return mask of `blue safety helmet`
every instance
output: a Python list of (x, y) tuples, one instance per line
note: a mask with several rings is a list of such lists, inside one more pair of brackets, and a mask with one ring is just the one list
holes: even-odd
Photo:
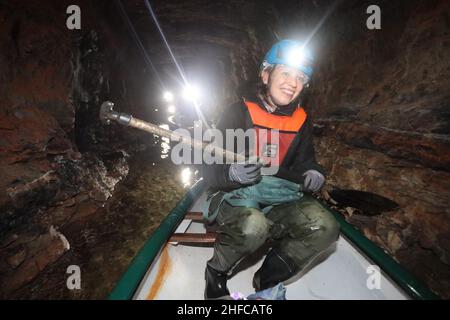
[(261, 65), (261, 71), (270, 65), (275, 65), (280, 64), (290, 66), (296, 68), (300, 71), (304, 73), (308, 78), (311, 78), (313, 71), (312, 63), (314, 58), (310, 51), (306, 49), (303, 43), (299, 41), (286, 39), (288, 40), (283, 40), (273, 45), (271, 49), (267, 53)]

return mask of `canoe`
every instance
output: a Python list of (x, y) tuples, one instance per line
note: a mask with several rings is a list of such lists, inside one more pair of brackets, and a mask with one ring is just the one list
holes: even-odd
[[(205, 206), (206, 196), (204, 189), (204, 182), (200, 180), (188, 190), (185, 196), (169, 214), (145, 244), (110, 294), (109, 299), (164, 300), (202, 300), (205, 285), (204, 272), (207, 260), (212, 256), (214, 234), (206, 234), (205, 225), (189, 212), (201, 212)], [(422, 299), (439, 299), (434, 293), (387, 254), (344, 220), (340, 214), (331, 210), (341, 226), (341, 234), (336, 244), (306, 272), (285, 283), (287, 300), (393, 300)], [(230, 292), (247, 296), (253, 293), (252, 282), (253, 275), (263, 262), (263, 257), (246, 265), (227, 282)]]

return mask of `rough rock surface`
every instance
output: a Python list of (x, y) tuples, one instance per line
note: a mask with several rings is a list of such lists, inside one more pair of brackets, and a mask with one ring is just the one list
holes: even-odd
[[(382, 12), (382, 30), (370, 31), (359, 28), (350, 30), (353, 20), (338, 21), (332, 18), (327, 27), (335, 27), (336, 32), (324, 35), (329, 44), (323, 46), (318, 72), (308, 99), (308, 107), (313, 109), (316, 125), (318, 157), (329, 173), (329, 184), (340, 188), (370, 191), (385, 196), (401, 204), (398, 210), (371, 217), (353, 214), (348, 220), (357, 226), (372, 240), (384, 248), (407, 268), (445, 298), (450, 298), (450, 241), (450, 149), (449, 123), (450, 61), (446, 57), (450, 55), (450, 44), (449, 3), (445, 1), (413, 2), (400, 1), (380, 4)], [(352, 10), (365, 7), (366, 3), (360, 2)]]
[[(323, 165), (329, 172), (328, 187), (334, 186), (344, 189), (353, 189), (373, 192), (393, 200), (400, 205), (399, 209), (373, 216), (354, 213), (348, 217), (348, 221), (356, 226), (370, 239), (388, 251), (396, 259), (413, 273), (439, 292), (445, 292), (450, 284), (449, 251), (449, 242), (450, 226), (446, 222), (450, 217), (448, 202), (450, 197), (450, 172), (439, 171), (424, 167), (411, 161), (393, 158), (382, 152), (366, 149), (358, 149), (340, 140), (338, 135), (317, 139), (316, 149)], [(422, 259), (414, 260), (411, 255), (416, 255)]]
[[(115, 79), (108, 74), (110, 68), (103, 59), (106, 48), (113, 47), (114, 43), (99, 25), (103, 21), (95, 21), (86, 9), (84, 19), (86, 31), (69, 31), (65, 24), (67, 3), (54, 1), (44, 8), (40, 1), (18, 1), (0, 3), (0, 29), (5, 30), (0, 37), (0, 74), (2, 85), (0, 89), (0, 202), (0, 232), (2, 236), (0, 252), (0, 270), (1, 294), (7, 297), (14, 291), (37, 277), (46, 267), (59, 259), (71, 247), (65, 236), (57, 231), (66, 225), (78, 224), (96, 211), (112, 194), (116, 184), (128, 174), (127, 153), (107, 135), (97, 121), (84, 121), (81, 126), (77, 120), (80, 116), (97, 118), (99, 103), (109, 92), (104, 85), (105, 81)], [(102, 40), (98, 39), (97, 32), (102, 33)], [(89, 28), (96, 26), (97, 31)]]
[[(378, 1), (382, 14), (382, 30), (368, 30), (365, 25), (369, 1), (346, 0), (332, 12), (329, 0), (269, 2), (234, 0), (225, 2), (184, 1), (152, 1), (156, 14), (180, 64), (197, 66), (185, 71), (194, 79), (196, 67), (212, 66), (204, 81), (217, 87), (206, 88), (212, 95), (206, 111), (212, 118), (239, 94), (242, 84), (256, 76), (261, 56), (277, 38), (304, 36), (316, 29), (310, 44), (318, 54), (314, 79), (304, 97), (304, 105), (316, 122), (316, 145), (319, 160), (329, 172), (328, 186), (369, 191), (384, 195), (400, 204), (399, 210), (369, 217), (347, 208), (347, 219), (445, 298), (450, 298), (450, 196), (449, 108), (450, 76), (450, 3), (444, 0)], [(101, 221), (115, 222), (103, 206), (109, 201), (120, 207), (120, 194), (116, 190), (129, 172), (129, 156), (158, 142), (144, 134), (114, 126), (105, 129), (97, 120), (100, 103), (108, 98), (136, 116), (157, 121), (166, 120), (158, 108), (161, 85), (127, 27), (117, 6), (108, 1), (78, 1), (82, 11), (82, 31), (67, 31), (66, 24), (68, 1), (49, 1), (19, 0), (0, 3), (0, 94), (0, 268), (1, 294), (7, 297), (58, 297), (77, 298), (104, 297), (142, 241), (141, 235), (132, 237), (133, 222), (127, 232), (108, 233)], [(161, 77), (177, 80), (179, 76), (143, 1), (123, 1), (126, 11)], [(88, 288), (81, 293), (59, 292), (52, 295), (51, 287), (66, 281), (49, 276), (53, 270), (65, 275), (65, 266), (97, 246), (99, 251), (92, 253), (92, 262), (81, 262), (89, 273)], [(118, 264), (111, 277), (104, 276), (105, 285), (96, 291), (96, 269), (111, 265), (101, 251), (109, 241), (113, 243)], [(142, 223), (145, 236), (161, 218), (160, 212), (152, 219), (129, 218)], [(127, 236), (131, 250), (121, 245)], [(167, 199), (164, 210), (173, 204), (174, 199)], [(316, 23), (329, 14), (321, 26)]]
[[(71, 222), (61, 226), (61, 233), (65, 235), (71, 246), (70, 250), (48, 267), (36, 278), (9, 295), (11, 298), (26, 299), (102, 299), (106, 298), (141, 247), (166, 215), (176, 204), (184, 194), (185, 190), (181, 185), (176, 174), (181, 169), (168, 162), (157, 163), (159, 155), (153, 151), (142, 153), (130, 161), (130, 172), (125, 180), (116, 189), (113, 197), (109, 198), (102, 206), (88, 197), (82, 202), (75, 200)], [(80, 266), (81, 276), (81, 290), (69, 290), (66, 285), (68, 277), (67, 268), (72, 265)]]

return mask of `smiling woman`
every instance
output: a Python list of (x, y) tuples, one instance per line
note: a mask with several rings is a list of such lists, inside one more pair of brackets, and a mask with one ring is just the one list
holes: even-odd
[[(262, 266), (254, 275), (253, 282), (256, 291), (272, 288), (279, 283), (289, 280), (304, 271), (318, 253), (324, 252), (338, 239), (339, 227), (333, 216), (312, 198), (308, 200), (304, 193), (318, 192), (325, 182), (325, 172), (316, 161), (313, 147), (310, 118), (300, 104), (299, 96), (303, 88), (304, 80), (312, 75), (311, 57), (306, 60), (301, 42), (293, 40), (283, 40), (273, 45), (261, 63), (260, 82), (263, 86), (261, 91), (230, 107), (230, 112), (223, 115), (218, 129), (224, 131), (231, 129), (255, 129), (255, 144), (246, 146), (244, 154), (252, 154), (255, 150), (258, 157), (275, 163), (278, 169), (267, 176), (262, 174), (261, 163), (239, 162), (230, 165), (205, 163), (203, 167), (205, 181), (212, 198), (208, 208), (210, 222), (216, 220), (218, 227), (218, 234), (215, 244), (213, 257), (207, 262), (205, 274), (206, 282), (204, 295), (206, 299), (224, 298), (230, 294), (227, 288), (227, 280), (233, 269), (244, 259), (266, 245), (270, 247)], [(259, 134), (265, 130), (279, 133), (276, 140), (269, 133)], [(293, 53), (303, 54), (292, 60)], [(269, 190), (277, 194), (271, 197)], [(275, 235), (272, 230), (278, 230)]]
[(302, 90), (307, 77), (300, 71), (293, 67), (280, 65), (272, 69), (271, 71), (267, 70), (263, 70), (262, 77), (263, 81), (267, 86), (267, 93), (269, 101), (274, 106), (282, 106), (287, 105), (297, 98)]

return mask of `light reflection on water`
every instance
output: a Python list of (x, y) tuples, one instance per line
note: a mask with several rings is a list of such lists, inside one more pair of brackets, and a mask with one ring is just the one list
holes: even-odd
[(199, 179), (198, 174), (199, 174), (198, 170), (194, 170), (193, 172), (193, 169), (188, 167), (186, 167), (181, 170), (181, 176), (180, 174), (182, 184), (184, 188), (187, 188), (191, 186)]
[(173, 113), (172, 114), (176, 112), (176, 109), (174, 105), (170, 105), (167, 109), (169, 113)]
[(190, 168), (183, 168), (181, 172), (181, 179), (184, 188), (189, 187), (192, 183), (192, 172)]
[[(170, 144), (170, 139), (166, 137), (161, 137), (161, 158), (164, 159), (168, 158), (171, 147)], [(158, 127), (169, 130), (170, 128), (168, 124), (162, 124)]]
[[(179, 179), (183, 185), (184, 188), (187, 188), (191, 186), (199, 179), (198, 175), (199, 171), (189, 167), (181, 167), (179, 175), (177, 175), (177, 179)], [(170, 143), (170, 139), (165, 137), (161, 137), (161, 151), (160, 155), (161, 159), (165, 159), (169, 158), (171, 147)], [(170, 130), (170, 125), (163, 123), (158, 126), (164, 129)], [(174, 115), (168, 117), (168, 122), (175, 124), (174, 119), (173, 121)], [(156, 165), (153, 162), (152, 165)], [(157, 142), (154, 143), (157, 144)]]
[(176, 125), (176, 123), (174, 119), (175, 117), (175, 115), (172, 115), (168, 117), (168, 122), (174, 125)]

